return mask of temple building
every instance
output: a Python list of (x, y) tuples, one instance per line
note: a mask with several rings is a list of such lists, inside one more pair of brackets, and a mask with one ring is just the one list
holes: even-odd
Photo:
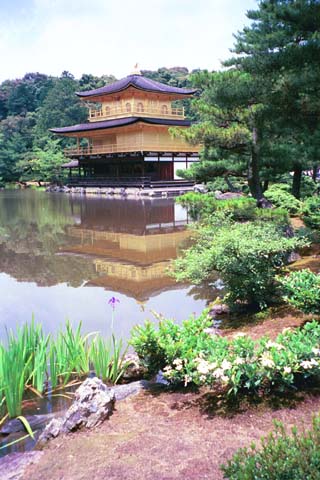
[(157, 182), (173, 182), (179, 178), (176, 174), (177, 169), (186, 169), (194, 162), (199, 160), (199, 146), (190, 144), (181, 138), (171, 136), (169, 129), (173, 127), (188, 128), (191, 122), (185, 119), (184, 108), (176, 105), (178, 101), (195, 95), (196, 90), (169, 86), (142, 76), (138, 71), (109, 85), (97, 89), (76, 93), (81, 100), (87, 102), (89, 109), (88, 123), (51, 129), (52, 133), (77, 138), (77, 147), (66, 149), (65, 154), (71, 161), (64, 166), (70, 169), (70, 184), (104, 186), (117, 184), (125, 186), (149, 186)]

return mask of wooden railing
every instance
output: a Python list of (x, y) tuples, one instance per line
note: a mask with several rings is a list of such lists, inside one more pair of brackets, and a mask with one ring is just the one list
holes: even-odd
[(106, 107), (99, 109), (89, 109), (89, 121), (99, 121), (117, 118), (132, 117), (130, 116), (139, 117), (151, 117), (173, 119), (185, 119), (184, 108), (175, 108), (173, 107), (169, 108), (159, 107), (155, 108), (149, 107), (144, 107), (142, 108), (137, 105), (130, 105), (130, 109), (125, 107), (116, 107), (112, 108)]
[(103, 154), (118, 153), (141, 152), (145, 151), (152, 152), (165, 152), (198, 153), (200, 149), (199, 145), (192, 145), (185, 142), (180, 142), (177, 139), (171, 143), (166, 141), (162, 143), (143, 141), (139, 142), (135, 142), (131, 144), (114, 144), (99, 146), (68, 148), (63, 151), (66, 157), (79, 156), (96, 155)]
[(151, 177), (116, 177), (92, 176), (76, 176), (74, 175), (69, 177), (66, 183), (70, 186), (74, 186), (99, 187), (142, 187), (140, 188), (150, 187), (151, 183)]

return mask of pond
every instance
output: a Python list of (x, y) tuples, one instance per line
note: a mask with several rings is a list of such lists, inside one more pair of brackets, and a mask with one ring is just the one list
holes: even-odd
[(153, 317), (152, 310), (180, 322), (192, 313), (199, 314), (209, 301), (210, 293), (206, 288), (177, 283), (166, 274), (170, 261), (177, 256), (178, 249), (187, 242), (190, 234), (187, 228), (189, 221), (187, 211), (171, 199), (136, 199), (75, 196), (26, 190), (24, 191), (0, 191), (0, 339), (5, 337), (5, 327), (13, 328), (31, 320), (32, 316), (43, 325), (44, 331), (54, 333), (62, 327), (68, 318), (75, 327), (81, 320), (84, 333), (98, 331), (108, 338), (112, 330), (112, 307), (108, 302), (113, 296), (120, 301), (116, 303), (113, 330), (117, 338), (128, 339), (133, 326)]

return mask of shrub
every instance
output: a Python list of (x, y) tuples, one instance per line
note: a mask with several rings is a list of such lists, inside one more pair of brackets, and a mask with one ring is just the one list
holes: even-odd
[[(244, 193), (248, 193), (249, 189), (247, 183), (242, 179), (238, 177), (229, 177), (227, 178), (223, 176), (219, 176), (210, 181), (206, 183), (208, 190), (213, 192), (218, 191), (224, 192), (235, 191), (239, 191)], [(232, 188), (232, 190), (229, 189)]]
[(317, 183), (313, 181), (312, 177), (304, 175), (303, 175), (301, 179), (300, 194), (301, 198), (304, 199), (310, 197), (316, 193), (318, 185)]
[(274, 184), (264, 193), (265, 197), (270, 201), (276, 206), (286, 210), (291, 214), (296, 214), (300, 211), (302, 203), (298, 200), (291, 194), (287, 190), (287, 186), (283, 184)]
[(197, 319), (191, 318), (179, 326), (170, 320), (160, 321), (158, 329), (148, 323), (144, 326), (137, 327), (133, 330), (131, 342), (142, 362), (151, 375), (159, 370), (163, 370), (165, 378), (172, 384), (184, 384), (193, 383), (197, 385), (206, 385), (212, 388), (218, 386), (224, 389), (225, 394), (236, 396), (245, 393), (268, 392), (275, 389), (282, 390), (296, 385), (298, 380), (304, 380), (319, 375), (320, 371), (320, 326), (316, 321), (306, 324), (303, 328), (292, 331), (285, 331), (277, 337), (276, 341), (271, 341), (267, 338), (260, 339), (256, 342), (246, 335), (240, 335), (232, 340), (216, 335), (209, 335), (206, 330), (211, 321), (205, 312)]
[(288, 215), (287, 210), (278, 208), (270, 209), (261, 209), (256, 207), (256, 201), (249, 197), (243, 197), (235, 199), (225, 200), (217, 200), (212, 193), (205, 194), (190, 192), (178, 197), (177, 201), (189, 209), (189, 211), (194, 218), (198, 218), (199, 216), (203, 219), (207, 220), (209, 216), (218, 211), (221, 211), (231, 215), (234, 220), (239, 221), (259, 220), (285, 224), (288, 224)]
[(302, 209), (302, 217), (305, 224), (309, 227), (315, 229), (319, 229), (320, 227), (320, 198), (319, 196), (315, 196), (307, 199), (304, 203)]
[(221, 467), (224, 474), (224, 478), (231, 480), (257, 480), (261, 479), (276, 480), (320, 480), (320, 416), (318, 415), (313, 418), (312, 428), (308, 431), (300, 433), (295, 426), (289, 436), (281, 422), (275, 422), (275, 431), (270, 433), (268, 437), (262, 439), (261, 447), (259, 451), (253, 443), (250, 448), (240, 449), (227, 463)]
[(197, 242), (174, 262), (174, 275), (179, 280), (191, 280), (194, 284), (210, 278), (215, 270), (219, 272), (228, 290), (226, 300), (232, 308), (249, 305), (261, 309), (265, 308), (273, 299), (278, 290), (275, 280), (275, 275), (285, 263), (288, 253), (298, 247), (306, 244), (305, 239), (291, 238), (286, 238), (276, 225), (256, 223), (234, 223), (230, 216), (221, 214), (210, 217), (210, 224), (198, 227), (197, 232)]
[(285, 300), (291, 305), (305, 313), (320, 314), (320, 275), (312, 272), (308, 269), (304, 269), (296, 272), (291, 272), (288, 276), (279, 279), (280, 283), (282, 284), (285, 296)]
[(182, 356), (186, 350), (191, 351), (198, 351), (202, 348), (206, 349), (206, 344), (208, 337), (204, 330), (211, 325), (212, 321), (208, 316), (208, 311), (204, 310), (202, 314), (197, 318), (192, 317), (184, 322), (180, 327), (171, 320), (165, 319), (160, 320), (158, 330), (154, 324), (147, 320), (143, 326), (135, 326), (132, 331), (130, 343), (133, 346), (141, 361), (143, 366), (148, 370), (149, 374), (153, 374), (164, 368), (167, 364)]

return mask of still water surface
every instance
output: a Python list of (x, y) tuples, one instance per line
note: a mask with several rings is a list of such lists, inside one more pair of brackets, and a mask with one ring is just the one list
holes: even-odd
[(152, 310), (181, 322), (192, 313), (199, 314), (209, 299), (209, 294), (205, 288), (178, 284), (168, 276), (166, 271), (172, 258), (176, 257), (179, 247), (188, 241), (189, 233), (186, 228), (189, 220), (186, 210), (170, 199), (153, 199), (139, 200), (77, 196), (30, 191), (3, 191), (0, 195), (0, 338), (5, 336), (5, 327), (13, 328), (35, 317), (36, 322), (41, 322), (45, 331), (54, 333), (69, 319), (74, 326), (82, 320), (83, 332), (99, 331), (106, 336), (110, 336), (112, 307), (107, 303), (114, 295), (118, 300), (114, 314), (114, 334), (119, 338), (128, 339), (133, 326), (147, 318), (152, 318)]

